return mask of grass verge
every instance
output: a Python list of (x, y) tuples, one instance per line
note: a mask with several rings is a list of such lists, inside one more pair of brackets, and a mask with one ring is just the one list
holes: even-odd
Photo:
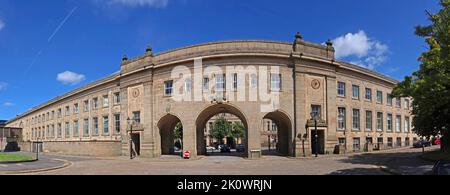
[(33, 158), (29, 156), (17, 154), (1, 153), (0, 154), (0, 162), (11, 162), (22, 161), (26, 161), (33, 160)]

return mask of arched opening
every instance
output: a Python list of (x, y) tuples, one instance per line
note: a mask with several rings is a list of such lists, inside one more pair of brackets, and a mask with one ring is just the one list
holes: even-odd
[(173, 155), (178, 154), (182, 151), (183, 147), (183, 126), (180, 119), (173, 115), (169, 114), (163, 117), (162, 117), (158, 123), (158, 126), (161, 139), (161, 154), (164, 155)]
[[(227, 104), (217, 104), (207, 108), (201, 112), (197, 118), (196, 122), (197, 142), (197, 149), (198, 155), (224, 154), (228, 156), (247, 156), (248, 141), (248, 126), (246, 118), (242, 112), (237, 108), (231, 105)], [(221, 136), (213, 136), (210, 130), (215, 127), (209, 125), (217, 125), (224, 122), (228, 122), (231, 127), (234, 128), (239, 125), (243, 132), (241, 137), (226, 136), (222, 139), (217, 139)], [(229, 147), (230, 151), (229, 154), (225, 147)], [(220, 121), (224, 119), (226, 121)]]
[(263, 119), (263, 132), (261, 133), (262, 137), (261, 136), (262, 142), (262, 155), (277, 155), (286, 156), (290, 155), (291, 147), (290, 141), (292, 138), (292, 124), (290, 118), (284, 113), (280, 111), (277, 111), (266, 114)]

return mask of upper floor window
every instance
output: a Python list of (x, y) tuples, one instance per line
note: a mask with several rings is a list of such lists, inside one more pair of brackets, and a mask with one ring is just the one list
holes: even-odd
[(345, 130), (346, 126), (346, 109), (343, 107), (339, 107), (338, 110), (338, 129), (341, 130)]
[(321, 106), (319, 105), (312, 105), (311, 108), (311, 112), (314, 114), (312, 115), (319, 117), (317, 118), (321, 118)]
[(114, 100), (113, 100), (115, 105), (116, 105), (121, 103), (121, 99), (120, 92), (115, 92), (113, 96)]
[(164, 95), (167, 96), (172, 96), (173, 88), (173, 80), (168, 80), (170, 81), (165, 81), (164, 84)]
[(204, 77), (203, 80), (203, 91), (205, 92), (209, 92), (210, 85), (209, 82), (209, 78), (208, 77)]
[(140, 111), (135, 111), (137, 112), (133, 112), (133, 118), (136, 123), (140, 123), (141, 122)]
[(395, 122), (396, 126), (396, 132), (401, 132), (401, 115), (397, 115), (396, 118), (396, 124)]
[(393, 115), (392, 114), (388, 114), (387, 117), (387, 131), (392, 131), (393, 123)]
[(236, 91), (238, 87), (238, 74), (237, 73), (233, 73), (232, 76), (232, 84), (233, 90), (235, 90)]
[(377, 131), (383, 131), (383, 114), (382, 112), (378, 112), (377, 115)]
[(60, 107), (57, 112), (58, 118), (61, 118), (62, 116), (62, 110)]
[(404, 126), (404, 132), (409, 132), (410, 130), (410, 118), (409, 117), (405, 117)]
[(108, 107), (109, 105), (109, 96), (108, 95), (104, 95), (103, 98), (103, 107)]
[(253, 89), (257, 88), (258, 83), (258, 79), (256, 74), (251, 74), (250, 78), (251, 82), (251, 88)]
[(360, 95), (358, 94), (360, 93), (359, 90), (360, 89), (359, 86), (355, 85), (352, 85), (352, 98), (357, 99), (359, 99)]
[(280, 91), (281, 89), (281, 74), (271, 74), (271, 80), (270, 78), (271, 82), (271, 88), (270, 86), (271, 91)]
[(365, 91), (365, 99), (371, 101), (372, 99), (372, 90), (370, 88), (366, 88)]
[(409, 109), (410, 107), (410, 103), (409, 99), (404, 99), (404, 107), (405, 109)]
[(85, 100), (84, 103), (83, 108), (84, 112), (88, 112), (89, 110), (89, 100)]
[(93, 98), (92, 107), (93, 109), (97, 109), (98, 107), (98, 98), (96, 97), (97, 98)]
[(371, 131), (372, 129), (372, 111), (366, 111), (366, 131)]
[(225, 91), (226, 85), (226, 79), (225, 74), (217, 74), (216, 76), (215, 74), (216, 84), (216, 91), (220, 92)]
[(191, 92), (191, 90), (192, 86), (191, 88), (192, 83), (191, 78), (187, 78), (184, 82), (184, 93), (186, 94)]
[(120, 133), (120, 114), (115, 114), (114, 117), (114, 125), (115, 133), (118, 134)]
[(402, 98), (398, 97), (396, 99), (396, 105), (397, 107), (401, 107), (401, 99)]
[(345, 96), (345, 83), (343, 82), (338, 82), (338, 86), (337, 90), (338, 96), (346, 97)]
[(392, 95), (391, 94), (387, 94), (387, 105), (393, 106), (392, 105), (392, 101), (393, 103), (392, 99)]
[(109, 118), (108, 116), (104, 116), (103, 119), (103, 135), (109, 135)]
[(78, 103), (75, 103), (74, 106), (74, 114), (78, 114), (79, 110), (78, 109)]
[(352, 129), (355, 130), (360, 130), (360, 110), (358, 109), (353, 109), (353, 111), (352, 115), (353, 113), (352, 120), (353, 118), (352, 123)]
[(383, 92), (381, 91), (377, 91), (377, 98), (376, 99), (377, 103), (378, 103), (382, 104), (383, 100)]

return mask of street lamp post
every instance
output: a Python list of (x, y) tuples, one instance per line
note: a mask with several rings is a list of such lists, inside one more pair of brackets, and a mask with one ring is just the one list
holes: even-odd
[(133, 120), (128, 117), (127, 120), (128, 125), (130, 126), (129, 141), (130, 148), (129, 150), (130, 156), (130, 160), (133, 159), (133, 155), (132, 142), (132, 130), (133, 126), (132, 124)]
[(316, 112), (311, 112), (311, 116), (314, 121), (315, 133), (315, 157), (318, 157), (318, 152), (319, 148), (318, 141), (318, 136), (317, 123), (318, 113)]

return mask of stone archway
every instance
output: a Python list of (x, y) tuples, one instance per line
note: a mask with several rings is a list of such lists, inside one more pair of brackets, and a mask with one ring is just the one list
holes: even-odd
[(174, 155), (175, 153), (174, 146), (175, 148), (175, 141), (174, 130), (177, 124), (182, 122), (181, 121), (177, 116), (171, 114), (167, 114), (159, 120), (158, 125), (161, 141), (161, 155)]
[(241, 110), (235, 106), (230, 104), (217, 104), (210, 106), (201, 111), (196, 120), (197, 146), (197, 151), (198, 155), (206, 155), (207, 151), (206, 150), (206, 143), (205, 134), (204, 130), (207, 124), (208, 120), (217, 115), (221, 113), (228, 113), (233, 115), (239, 118), (244, 126), (246, 130), (246, 134), (244, 139), (242, 140), (245, 146), (245, 154), (247, 154), (248, 144), (248, 137), (249, 133), (248, 132), (249, 128), (248, 124), (247, 119)]
[(292, 139), (292, 123), (288, 115), (281, 111), (276, 111), (267, 114), (262, 118), (265, 119), (269, 119), (276, 123), (277, 129), (276, 139), (277, 141), (276, 149), (278, 153), (278, 155), (286, 156), (293, 155), (291, 151), (292, 151), (292, 145), (290, 144)]

